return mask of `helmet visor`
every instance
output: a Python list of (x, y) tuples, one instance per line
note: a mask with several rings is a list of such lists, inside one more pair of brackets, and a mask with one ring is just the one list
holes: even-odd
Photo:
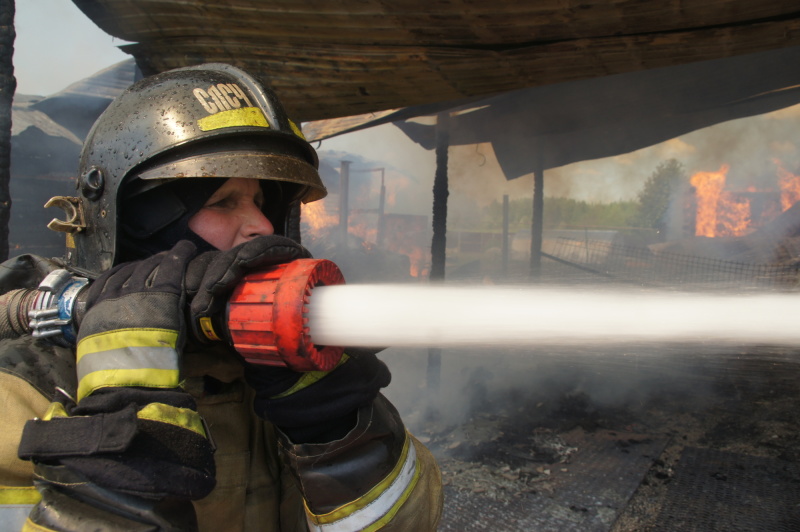
[(260, 152), (225, 151), (185, 157), (178, 160), (154, 165), (137, 172), (138, 179), (144, 180), (192, 178), (230, 178), (234, 177), (260, 179), (291, 183), (305, 187), (305, 192), (300, 199), (305, 203), (315, 201), (326, 196), (327, 192), (316, 169), (310, 164), (293, 156)]

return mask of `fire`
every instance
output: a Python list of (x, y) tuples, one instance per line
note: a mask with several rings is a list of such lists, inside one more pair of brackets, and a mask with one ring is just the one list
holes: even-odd
[(781, 208), (783, 212), (788, 209), (800, 200), (800, 177), (785, 169), (781, 161), (776, 159), (774, 161), (777, 167), (778, 184), (781, 192), (780, 197)]
[[(383, 214), (388, 233), (379, 240), (378, 230), (381, 220), (372, 209), (351, 209), (348, 219), (348, 234), (352, 236), (347, 242), (361, 242), (361, 248), (349, 250), (353, 253), (383, 254), (392, 260), (399, 255), (407, 255), (409, 262), (409, 275), (415, 279), (426, 275), (429, 261), (425, 246), (418, 241), (425, 232), (427, 218), (413, 215)], [(339, 221), (338, 212), (334, 209), (333, 215), (327, 211), (325, 200), (303, 205), (301, 215), (305, 233), (303, 238), (308, 237), (310, 242), (333, 238), (337, 240)], [(339, 243), (340, 247), (348, 244)]]
[(311, 232), (316, 233), (324, 228), (338, 223), (338, 215), (327, 213), (323, 200), (311, 203), (301, 205), (301, 214), (303, 221), (308, 225)]
[(750, 199), (745, 197), (740, 196), (728, 191), (722, 191), (719, 199), (717, 215), (717, 236), (741, 236), (748, 233), (751, 220), (751, 210)]
[(780, 160), (774, 159), (780, 192), (772, 190), (760, 190), (753, 185), (739, 191), (726, 190), (726, 182), (729, 166), (723, 164), (717, 172), (697, 172), (691, 178), (690, 182), (695, 188), (696, 206), (695, 235), (711, 237), (728, 236), (741, 236), (770, 221), (781, 212), (785, 211), (800, 201), (800, 177), (786, 169)]
[(729, 166), (723, 164), (718, 172), (696, 172), (689, 181), (696, 191), (697, 205), (697, 212), (695, 226), (696, 235), (711, 237), (717, 236), (717, 226), (718, 206), (724, 188)]

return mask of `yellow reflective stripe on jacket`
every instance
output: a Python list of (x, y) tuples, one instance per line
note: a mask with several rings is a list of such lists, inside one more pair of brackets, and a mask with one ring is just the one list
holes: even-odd
[(419, 478), (420, 470), (414, 445), (410, 438), (406, 435), (402, 456), (393, 470), (387, 477), (362, 497), (327, 514), (315, 515), (306, 507), (309, 529), (313, 532), (330, 532), (373, 531), (378, 530), (391, 520), (412, 492)]
[(21, 528), (21, 532), (58, 532), (53, 529), (47, 528), (35, 523), (29, 519), (27, 519), (24, 524), (25, 525)]
[(33, 508), (41, 499), (41, 495), (33, 486), (25, 487), (18, 487), (0, 486), (0, 530), (22, 530), (30, 512)]
[(33, 486), (21, 487), (0, 486), (0, 505), (32, 505), (38, 503), (41, 499), (41, 495)]
[(54, 402), (49, 405), (47, 410), (43, 416), (41, 420), (48, 421), (54, 418), (69, 417), (64, 407), (64, 405), (58, 402)]
[(276, 399), (288, 396), (301, 390), (315, 383), (337, 368), (350, 358), (344, 353), (336, 366), (332, 370), (326, 371), (312, 371), (303, 373), (302, 375), (294, 385), (287, 390), (270, 398)]
[(201, 416), (196, 412), (190, 409), (175, 407), (161, 403), (150, 403), (136, 413), (138, 418), (166, 423), (190, 430), (206, 438), (207, 436)]
[(109, 351), (131, 347), (170, 347), (174, 349), (177, 343), (178, 332), (174, 330), (160, 329), (137, 328), (135, 329), (121, 329), (100, 333), (83, 338), (78, 344), (77, 355), (78, 362), (85, 354)]
[(176, 347), (178, 334), (175, 330), (155, 329), (123, 329), (92, 335), (81, 340), (77, 346), (78, 401), (87, 396), (98, 388), (120, 386), (139, 386), (165, 388), (177, 387), (179, 383), (179, 359)]

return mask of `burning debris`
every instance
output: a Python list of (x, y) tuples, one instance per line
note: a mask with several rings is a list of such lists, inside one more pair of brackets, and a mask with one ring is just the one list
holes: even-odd
[[(301, 224), (303, 244), (317, 257), (332, 260), (342, 269), (348, 282), (404, 282), (426, 280), (430, 265), (429, 253), (430, 231), (427, 217), (412, 214), (390, 213), (386, 210), (396, 207), (397, 195), (395, 187), (384, 186), (384, 172), (381, 172), (381, 182), (379, 198), (373, 197), (375, 192), (368, 179), (359, 184), (349, 179), (341, 181), (348, 184), (347, 201), (342, 199), (341, 182), (329, 187), (332, 192), (331, 196), (339, 196), (338, 207), (334, 197), (302, 206)], [(392, 174), (389, 179), (393, 182), (398, 179)], [(377, 209), (367, 207), (378, 203)], [(355, 168), (348, 172), (357, 173)]]
[(780, 161), (776, 160), (775, 187), (749, 185), (739, 189), (730, 188), (728, 182), (729, 165), (723, 165), (716, 171), (697, 172), (690, 178), (691, 190), (683, 196), (683, 209), (678, 211), (693, 229), (693, 236), (670, 242), (649, 246), (656, 253), (669, 253), (703, 257), (753, 264), (790, 264), (795, 262), (800, 255), (797, 239), (800, 235), (800, 207), (795, 207), (800, 197), (800, 176), (786, 170)]

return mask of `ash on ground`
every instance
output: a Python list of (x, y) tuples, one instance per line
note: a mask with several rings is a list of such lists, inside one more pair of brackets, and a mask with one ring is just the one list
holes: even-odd
[(710, 449), (757, 457), (767, 457), (790, 464), (800, 464), (800, 353), (794, 350), (767, 346), (681, 346), (653, 353), (642, 347), (578, 353), (562, 348), (523, 352), (506, 352), (487, 361), (488, 354), (474, 351), (442, 354), (439, 393), (426, 397), (424, 379), (418, 379), (427, 359), (424, 351), (400, 360), (390, 355), (384, 357), (395, 372), (395, 383), (415, 378), (417, 390), (413, 398), (388, 396), (399, 405), (411, 431), (430, 448), (439, 462), (446, 488), (502, 502), (534, 495), (553, 498), (560, 485), (553, 478), (566, 471), (578, 476), (572, 461), (581, 451), (581, 443), (610, 434), (629, 434), (614, 441), (620, 452), (636, 452), (635, 443), (661, 437), (665, 443), (645, 464), (636, 488), (606, 522), (609, 532), (638, 532), (656, 529), (683, 451), (687, 448)]

